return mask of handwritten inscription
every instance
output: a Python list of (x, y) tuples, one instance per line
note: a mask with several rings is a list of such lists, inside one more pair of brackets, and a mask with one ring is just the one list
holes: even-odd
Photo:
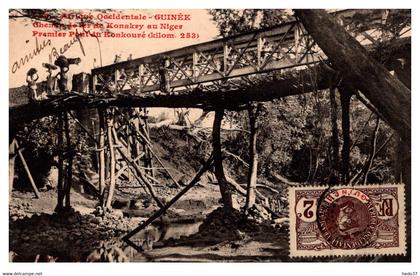
[(78, 35), (75, 35), (72, 39), (62, 45), (58, 47), (53, 46), (50, 39), (46, 39), (40, 42), (39, 42), (37, 37), (35, 37), (35, 47), (29, 51), (30, 52), (21, 57), (16, 60), (13, 64), (11, 70), (13, 74), (15, 73), (27, 64), (37, 56), (44, 52), (47, 48), (51, 47), (49, 55), (49, 63), (53, 63), (58, 57), (58, 56), (63, 55), (71, 48), (76, 44), (78, 44), (84, 57), (85, 53), (82, 41)]
[(18, 58), (19, 59), (15, 61), (12, 66), (12, 73), (15, 73), (26, 64), (40, 54), (46, 48), (50, 46), (51, 46), (51, 41), (50, 39), (44, 40), (40, 43), (39, 43), (37, 38), (35, 38), (35, 47), (22, 57)]

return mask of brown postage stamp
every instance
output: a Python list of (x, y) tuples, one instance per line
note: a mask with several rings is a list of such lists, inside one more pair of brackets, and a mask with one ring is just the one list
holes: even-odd
[(404, 186), (396, 184), (383, 184), (381, 185), (347, 186), (326, 187), (328, 186), (313, 186), (289, 188), (290, 228), (290, 257), (367, 255), (406, 254), (405, 225), (405, 207)]

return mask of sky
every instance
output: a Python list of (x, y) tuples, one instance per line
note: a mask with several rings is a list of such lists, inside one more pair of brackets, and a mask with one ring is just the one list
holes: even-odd
[[(183, 24), (182, 31), (189, 32), (194, 32), (200, 34), (199, 39), (182, 39), (134, 38), (99, 38), (99, 41), (102, 54), (102, 65), (112, 64), (116, 54), (121, 55), (122, 61), (126, 60), (131, 53), (134, 58), (139, 58), (145, 56), (211, 40), (217, 37), (218, 33), (216, 27), (207, 11), (205, 10), (193, 9), (195, 10), (120, 10), (121, 14), (128, 15), (144, 15), (148, 17), (160, 14), (177, 14), (181, 13), (191, 15), (191, 20), (187, 21), (158, 21), (153, 18), (144, 20), (115, 20), (107, 19), (105, 23), (120, 23), (147, 24), (156, 23)], [(9, 20), (9, 87), (17, 87), (22, 85), (26, 85), (26, 73), (32, 66), (39, 71), (40, 81), (46, 79), (46, 73), (42, 66), (42, 62), (48, 62), (53, 48), (58, 50), (70, 42), (73, 38), (65, 37), (33, 37), (33, 31), (46, 31), (51, 32), (57, 29), (49, 28), (34, 28), (31, 21), (22, 19)], [(89, 72), (94, 66), (100, 66), (100, 54), (97, 40), (92, 37), (82, 37), (81, 39), (85, 54), (83, 54), (79, 43), (74, 43), (65, 54), (66, 57), (80, 57), (82, 60), (78, 66), (72, 66), (70, 73), (75, 74), (82, 72)], [(47, 46), (29, 62), (20, 67), (19, 69), (13, 68), (13, 64), (33, 51), (36, 47), (36, 38), (39, 46), (50, 39), (52, 43)], [(90, 10), (85, 10), (81, 12), (88, 14)], [(133, 30), (118, 30), (129, 32)], [(98, 13), (93, 12), (94, 15)]]
[[(177, 25), (183, 25), (181, 30), (175, 30), (174, 33), (185, 32), (199, 33), (199, 39), (170, 39), (148, 38), (103, 38), (80, 37), (82, 48), (78, 42), (73, 43), (64, 54), (68, 58), (80, 57), (82, 62), (77, 65), (71, 66), (70, 75), (82, 72), (90, 73), (92, 68), (101, 66), (100, 61), (102, 55), (102, 66), (114, 63), (115, 55), (121, 55), (121, 61), (125, 61), (132, 54), (133, 59), (142, 57), (215, 39), (218, 35), (218, 31), (207, 10), (202, 9), (178, 10), (146, 10), (115, 10), (117, 14), (146, 16), (147, 20), (119, 20), (105, 19), (103, 23), (128, 24), (144, 24), (143, 31), (148, 24), (154, 24), (167, 23)], [(33, 21), (26, 19), (9, 20), (9, 87), (18, 87), (26, 84), (26, 73), (32, 67), (38, 70), (39, 81), (45, 80), (47, 75), (46, 69), (42, 68), (42, 63), (49, 62), (53, 51), (63, 49), (75, 39), (68, 37), (69, 33), (64, 37), (33, 37), (33, 31), (44, 32), (55, 32), (57, 28), (34, 28)], [(190, 15), (191, 20), (183, 21), (157, 21), (154, 16), (164, 14), (176, 15), (181, 13), (186, 16)], [(45, 42), (45, 47), (28, 62), (18, 68), (14, 64), (37, 48), (41, 49)], [(170, 118), (174, 118), (174, 112), (167, 109), (153, 108), (148, 113), (153, 116), (158, 116), (163, 112)], [(202, 110), (190, 110), (190, 120), (195, 121), (201, 114)], [(87, 14), (91, 12), (97, 19), (98, 12), (83, 9), (82, 14)], [(132, 32), (135, 30), (125, 29), (113, 29), (114, 32)], [(211, 125), (211, 116), (202, 123), (206, 126)], [(100, 31), (91, 27), (92, 31)], [(111, 11), (109, 15), (115, 14)], [(49, 39), (52, 43), (47, 43)], [(100, 45), (100, 51), (98, 45), (98, 41)]]

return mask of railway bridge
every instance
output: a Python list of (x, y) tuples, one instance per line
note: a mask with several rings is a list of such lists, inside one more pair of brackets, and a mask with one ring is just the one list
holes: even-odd
[[(38, 100), (36, 94), (37, 87), (36, 69), (28, 73), (28, 90), (32, 100), (28, 103), (9, 107), (9, 123), (12, 136), (23, 124), (48, 116), (54, 116), (57, 121), (57, 140), (59, 173), (57, 210), (70, 208), (70, 193), (73, 175), (73, 158), (76, 150), (75, 141), (69, 128), (70, 121), (76, 124), (90, 139), (97, 153), (99, 184), (98, 193), (103, 200), (103, 205), (109, 207), (117, 179), (123, 176), (135, 180), (153, 197), (160, 209), (123, 239), (132, 246), (141, 250), (130, 238), (157, 218), (199, 181), (204, 172), (214, 165), (216, 171), (222, 164), (217, 164), (220, 156), (220, 132), (213, 130), (213, 152), (196, 176), (172, 199), (166, 203), (160, 201), (153, 188), (157, 181), (154, 176), (153, 164), (159, 164), (164, 167), (160, 159), (153, 150), (147, 120), (147, 107), (183, 108), (198, 108), (208, 111), (216, 111), (215, 128), (220, 128), (220, 121), (223, 116), (223, 110), (242, 110), (248, 108), (251, 103), (271, 101), (279, 98), (330, 89), (340, 73), (332, 68), (328, 57), (298, 19), (273, 27), (236, 35), (165, 52), (92, 69), (89, 73), (73, 77), (73, 89), (69, 92), (67, 72), (80, 60), (61, 57), (53, 64), (43, 64), (51, 72), (58, 70), (56, 77), (51, 73), (42, 86), (47, 97)], [(343, 10), (331, 13), (345, 29), (373, 57), (380, 61), (402, 81), (409, 76), (411, 68), (401, 68), (399, 60), (410, 60), (411, 44), (411, 33), (410, 24), (403, 25), (390, 40), (381, 25), (385, 23), (389, 12), (381, 10)], [(76, 111), (90, 109), (98, 120), (97, 132), (91, 129), (78, 119)], [(9, 152), (16, 153), (24, 161), (21, 145), (12, 137)], [(374, 112), (381, 114), (362, 94), (356, 91), (356, 95)], [(384, 48), (392, 59), (382, 60), (381, 55)], [(14, 172), (14, 156), (11, 154), (10, 170)], [(178, 186), (176, 179), (166, 170), (170, 179)], [(221, 185), (222, 199), (226, 192)], [(32, 184), (37, 195), (36, 187), (32, 179)], [(30, 179), (30, 170), (25, 166)]]

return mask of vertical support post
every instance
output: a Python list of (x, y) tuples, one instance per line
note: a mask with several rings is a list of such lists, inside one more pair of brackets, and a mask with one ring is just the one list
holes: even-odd
[(57, 139), (58, 161), (58, 173), (57, 194), (57, 205), (55, 209), (56, 212), (60, 212), (63, 208), (63, 204), (64, 194), (63, 190), (64, 174), (64, 167), (63, 146), (63, 112), (62, 112), (57, 115), (58, 116), (57, 133)]
[(66, 142), (67, 168), (67, 174), (65, 184), (65, 208), (68, 209), (71, 207), (71, 203), (70, 196), (72, 184), (72, 178), (73, 156), (73, 151), (71, 143), (70, 131), (69, 124), (68, 116), (67, 112), (64, 112), (64, 123)]
[(93, 94), (96, 94), (97, 90), (96, 92), (97, 81), (97, 77), (98, 79), (97, 75), (93, 75), (92, 78), (92, 86), (91, 90)]
[(115, 76), (115, 86), (117, 94), (119, 91), (120, 93), (119, 88), (120, 72), (118, 69), (115, 69), (114, 78)]
[[(132, 131), (131, 132), (132, 112), (131, 114), (132, 110), (130, 109), (126, 109), (124, 112), (128, 119), (126, 127), (126, 142), (127, 146), (126, 151), (127, 156), (131, 158), (132, 156), (132, 139), (131, 135)], [(127, 164), (127, 170), (128, 180), (131, 181), (134, 179), (132, 173), (132, 172), (129, 168), (129, 166), (131, 165)], [(121, 119), (121, 124), (125, 123), (124, 122), (124, 118)]]
[[(146, 141), (142, 141), (143, 150), (144, 154), (143, 161), (143, 166), (152, 168), (152, 160), (151, 151), (148, 143), (150, 140), (148, 127), (147, 120), (148, 119), (146, 107), (143, 110), (143, 115), (139, 116), (140, 118), (140, 132), (139, 132), (142, 136), (144, 140), (148, 140)], [(153, 169), (146, 169), (145, 172), (153, 177), (154, 176)]]
[(105, 125), (104, 110), (101, 108), (98, 109), (99, 121), (99, 167), (99, 181), (100, 205), (103, 205), (103, 200), (105, 184), (105, 131)]
[[(71, 146), (70, 133), (68, 120), (67, 111), (59, 113), (58, 122), (58, 145), (59, 163), (59, 167), (58, 186), (57, 184), (58, 192), (58, 203), (56, 207), (57, 213), (63, 209), (63, 202), (65, 197), (65, 204), (66, 208), (70, 208), (70, 194), (72, 182), (72, 175), (73, 153)], [(60, 78), (58, 81), (58, 86), (61, 93), (65, 93), (69, 91), (68, 84), (68, 76), (69, 66), (73, 64), (80, 64), (80, 58), (67, 59), (64, 55), (60, 55), (54, 63), (60, 68)], [(65, 133), (67, 146), (66, 153), (68, 159), (67, 168), (67, 176), (65, 177), (64, 170), (63, 142), (63, 141), (63, 122), (64, 120)], [(63, 185), (64, 179), (65, 179), (65, 185)], [(83, 80), (83, 74), (82, 77)]]
[(197, 79), (199, 73), (198, 62), (199, 58), (199, 54), (198, 52), (194, 52), (193, 55), (193, 65), (192, 69), (193, 73), (193, 79), (196, 80), (196, 77)]
[(109, 188), (108, 197), (106, 201), (106, 206), (109, 210), (110, 209), (114, 192), (116, 180), (115, 177), (115, 152), (113, 140), (113, 134), (112, 132), (114, 120), (113, 119), (113, 113), (111, 109), (108, 114), (107, 121), (107, 134), (109, 151), (110, 159), (110, 183)]
[(143, 84), (144, 74), (144, 65), (142, 64), (140, 64), (139, 69), (139, 88), (138, 92), (141, 93), (143, 91), (143, 87), (144, 83)]
[[(134, 137), (136, 137), (137, 134), (140, 130), (140, 110), (141, 109), (137, 108), (135, 110), (134, 128), (135, 126), (136, 133)], [(136, 155), (136, 156), (140, 156), (141, 152), (141, 149), (140, 144), (138, 141), (138, 139), (132, 139), (135, 141)], [(140, 157), (136, 164), (141, 165), (141, 159)]]
[[(147, 156), (148, 162), (147, 166), (151, 169), (148, 170), (150, 176), (154, 177), (153, 160), (152, 156), (151, 149), (148, 143), (145, 143), (147, 151)], [(148, 118), (147, 113), (145, 108), (146, 117), (145, 115), (144, 126), (144, 135), (150, 143), (150, 134), (149, 136), (150, 131), (148, 123)]]
[(9, 195), (11, 195), (13, 188), (14, 176), (15, 172), (15, 168), (16, 150), (16, 139), (13, 138), (11, 143), (9, 145)]
[(90, 89), (89, 86), (89, 82), (90, 75), (83, 72), (78, 74), (73, 75), (72, 80), (72, 91), (76, 91), (81, 93), (85, 93), (88, 94)]

